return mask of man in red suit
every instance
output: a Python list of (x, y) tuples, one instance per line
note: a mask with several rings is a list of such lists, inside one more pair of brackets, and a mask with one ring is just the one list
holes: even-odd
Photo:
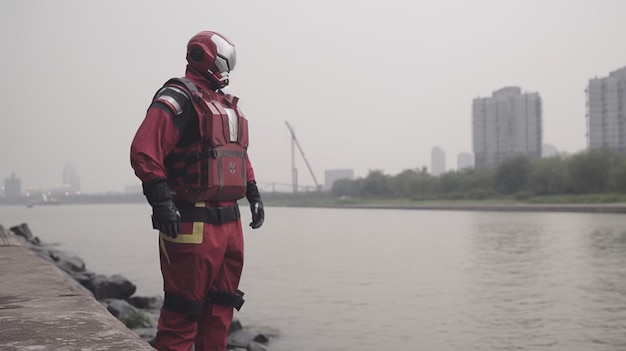
[(221, 90), (229, 84), (229, 74), (236, 65), (235, 47), (229, 39), (217, 32), (203, 31), (192, 37), (187, 46), (187, 65), (184, 77), (171, 79), (158, 90), (131, 144), (130, 160), (136, 175), (142, 182), (144, 194), (152, 208), (152, 226), (159, 231), (160, 262), (164, 285), (164, 304), (160, 315), (155, 343), (157, 350), (181, 350), (212, 351), (225, 350), (228, 330), (233, 318), (234, 308), (239, 309), (243, 303), (243, 294), (238, 288), (243, 266), (243, 233), (237, 201), (246, 196), (249, 203), (252, 216), (251, 228), (257, 229), (264, 223), (264, 209), (247, 152), (248, 142), (248, 122), (237, 105), (238, 98), (225, 93)]

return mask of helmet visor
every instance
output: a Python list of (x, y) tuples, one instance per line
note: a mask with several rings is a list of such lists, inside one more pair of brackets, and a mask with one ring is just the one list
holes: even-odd
[(222, 74), (228, 73), (234, 69), (236, 64), (236, 56), (235, 47), (222, 37), (218, 35), (213, 35), (211, 39), (216, 45), (217, 53), (215, 62), (215, 66), (219, 71)]

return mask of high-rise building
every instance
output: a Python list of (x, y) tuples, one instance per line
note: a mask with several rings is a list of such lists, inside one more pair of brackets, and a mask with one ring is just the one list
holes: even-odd
[(626, 67), (610, 72), (609, 77), (590, 79), (586, 90), (587, 100), (587, 140), (589, 149), (593, 149), (608, 148), (622, 153), (626, 153), (626, 125), (625, 121), (626, 115), (625, 111), (626, 105)]
[(80, 179), (76, 173), (73, 167), (70, 163), (66, 163), (65, 168), (64, 166), (63, 172), (62, 183), (64, 187), (68, 189), (72, 192), (80, 192)]
[(325, 170), (324, 190), (331, 190), (333, 185), (337, 180), (342, 179), (354, 179), (354, 171), (351, 169), (332, 169), (330, 170)]
[(441, 175), (446, 172), (446, 156), (444, 150), (438, 146), (434, 146), (431, 150), (431, 174), (435, 176)]
[(4, 185), (4, 192), (6, 197), (9, 198), (17, 198), (21, 196), (21, 180), (20, 178), (16, 178), (14, 173), (12, 173), (10, 178), (5, 178)]
[(497, 166), (503, 161), (517, 155), (525, 155), (536, 160), (541, 157), (542, 135), (542, 102), (538, 93), (522, 93), (520, 87), (506, 87), (494, 92), (491, 97), (473, 99), (472, 119), (473, 123), (473, 147), (476, 168), (484, 168)]
[(457, 155), (457, 171), (460, 171), (464, 169), (474, 168), (474, 159), (472, 154), (467, 152), (462, 152)]

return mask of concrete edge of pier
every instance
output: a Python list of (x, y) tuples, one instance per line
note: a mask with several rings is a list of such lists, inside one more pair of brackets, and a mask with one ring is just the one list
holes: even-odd
[(69, 277), (51, 262), (40, 257), (8, 230), (0, 225), (0, 349), (5, 351), (44, 350), (69, 351), (78, 350), (112, 350), (155, 351), (152, 347), (128, 328), (116, 318), (86, 290), (79, 285), (71, 282)]

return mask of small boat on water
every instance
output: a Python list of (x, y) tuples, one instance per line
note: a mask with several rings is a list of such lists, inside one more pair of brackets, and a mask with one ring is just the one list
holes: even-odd
[(35, 206), (36, 204), (37, 206), (44, 205), (59, 205), (60, 203), (57, 199), (53, 198), (49, 198), (44, 194), (42, 194), (42, 201), (38, 202), (29, 202), (27, 205), (28, 208), (31, 208)]

